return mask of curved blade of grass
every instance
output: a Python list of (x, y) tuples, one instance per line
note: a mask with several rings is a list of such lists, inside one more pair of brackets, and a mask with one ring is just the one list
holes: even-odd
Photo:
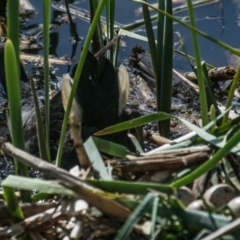
[(32, 191), (32, 189), (35, 189), (40, 192), (50, 194), (57, 194), (69, 196), (73, 197), (77, 195), (71, 190), (56, 182), (47, 180), (38, 179), (34, 179), (23, 177), (16, 176), (12, 175), (9, 175), (2, 183), (3, 188), (4, 187), (10, 187), (14, 188), (27, 190)]
[(110, 174), (107, 171), (102, 158), (97, 147), (96, 146), (92, 137), (89, 137), (87, 141), (84, 143), (84, 147), (87, 155), (91, 163), (95, 170), (97, 170), (99, 174), (100, 179), (109, 180), (111, 180), (112, 179)]
[(101, 0), (99, 4), (97, 9), (93, 20), (86, 38), (80, 59), (78, 63), (76, 71), (74, 77), (74, 81), (72, 86), (72, 90), (70, 94), (68, 103), (66, 111), (64, 116), (60, 138), (58, 151), (56, 159), (56, 165), (59, 166), (61, 165), (61, 161), (63, 146), (67, 128), (68, 121), (71, 109), (72, 102), (76, 92), (77, 87), (81, 74), (84, 63), (87, 55), (88, 49), (92, 39), (94, 33), (103, 8), (104, 7), (107, 0)]
[(138, 205), (119, 231), (118, 235), (116, 236), (115, 240), (118, 240), (127, 239), (133, 227), (141, 218), (145, 213), (146, 209), (150, 207), (155, 201), (156, 197), (157, 199), (158, 197), (156, 194), (152, 193), (148, 193), (140, 204)]
[(155, 231), (157, 219), (158, 207), (159, 199), (160, 198), (156, 197), (153, 202), (152, 212), (151, 217), (151, 225), (152, 223), (151, 232), (151, 240), (155, 240)]
[(8, 6), (7, 4), (8, 12), (7, 16), (8, 14), (7, 26), (8, 30), (7, 32), (8, 40), (9, 38), (12, 42), (13, 47), (16, 54), (15, 58), (16, 60), (16, 66), (18, 79), (19, 79), (20, 73), (20, 67), (19, 61), (20, 63), (19, 56), (19, 14), (19, 0), (12, 1), (8, 0)]
[(172, 187), (168, 185), (152, 183), (137, 182), (121, 181), (108, 181), (90, 180), (86, 180), (89, 184), (93, 185), (105, 191), (116, 193), (115, 192), (126, 194), (145, 194), (150, 190), (148, 189), (153, 189), (157, 191), (165, 193), (169, 195), (175, 193), (175, 189)]
[(11, 127), (11, 132), (13, 144), (17, 147), (24, 150), (24, 138), (22, 128), (21, 108), (20, 99), (20, 83), (17, 64), (16, 56), (12, 42), (9, 38), (6, 42), (4, 52), (5, 70), (6, 74), (7, 86), (8, 97), (9, 103)]
[[(212, 37), (205, 33), (190, 25), (178, 19), (178, 18), (171, 15), (165, 12), (160, 9), (156, 8), (150, 4), (146, 3), (145, 1), (139, 0), (132, 0), (132, 1), (146, 4), (148, 6), (158, 12), (170, 18), (174, 21), (177, 22), (182, 25), (189, 29), (194, 31), (200, 35), (213, 42), (227, 50), (231, 52), (232, 53), (237, 54), (235, 55), (240, 56), (240, 50), (236, 48), (234, 48), (227, 44)], [(124, 29), (129, 30), (129, 29), (124, 28)]]
[[(8, 31), (8, 39), (5, 44), (5, 52), (4, 57), (6, 77), (8, 97), (10, 113), (11, 136), (12, 138), (13, 144), (21, 149), (24, 149), (24, 140), (22, 128), (21, 108), (20, 99), (20, 71), (19, 48), (19, 0), (14, 1), (8, 1), (8, 17), (7, 21)], [(18, 163), (16, 159), (14, 159), (15, 171), (18, 174), (24, 176), (28, 176), (28, 170), (26, 166), (22, 163)], [(24, 202), (30, 201), (30, 193), (25, 191), (21, 191), (21, 197)]]
[[(204, 80), (202, 67), (201, 62), (201, 57), (199, 45), (198, 41), (198, 37), (196, 32), (192, 30), (192, 38), (194, 50), (194, 54), (196, 58), (197, 72), (197, 76), (199, 88), (200, 102), (201, 110), (201, 114), (203, 125), (204, 126), (208, 124), (208, 105), (207, 107), (205, 84)], [(193, 28), (196, 28), (195, 18), (194, 15), (192, 2), (191, 0), (187, 0), (188, 10), (190, 19), (190, 23)]]
[(11, 216), (11, 220), (15, 223), (17, 223), (23, 220), (24, 218), (23, 213), (18, 203), (18, 201), (13, 188), (8, 186), (4, 186), (2, 185), (4, 193), (4, 198), (7, 204), (8, 208), (9, 211)]
[(47, 0), (43, 0), (43, 33), (44, 37), (43, 41), (44, 47), (44, 78), (45, 98), (45, 132), (46, 142), (45, 140), (46, 145), (47, 155), (47, 159), (50, 159), (50, 143), (49, 136), (50, 116), (50, 108), (49, 89), (49, 60), (48, 62), (49, 56), (49, 44), (50, 38), (49, 33), (50, 35), (49, 29), (50, 23), (51, 5), (51, 1)]
[[(20, 84), (18, 66), (19, 68), (19, 61), (17, 61), (16, 53), (15, 53), (13, 45), (10, 39), (8, 39), (5, 44), (4, 54), (5, 68), (7, 87), (10, 116), (11, 134), (13, 145), (23, 150), (25, 149), (24, 143), (24, 139), (22, 125), (21, 107), (20, 94)], [(28, 176), (28, 167), (21, 163), (18, 163), (16, 159), (14, 159), (15, 170), (18, 175), (24, 176)], [(21, 192), (22, 201), (26, 202), (30, 202), (30, 193), (25, 191)]]
[(217, 128), (216, 127), (213, 133), (215, 136), (219, 136), (224, 134), (230, 129), (236, 125), (238, 125), (240, 122), (240, 116), (236, 118), (223, 124)]
[(139, 142), (135, 136), (133, 134), (129, 133), (128, 134), (128, 138), (130, 139), (134, 146), (137, 152), (140, 154), (144, 153), (144, 152)]
[(151, 114), (130, 120), (104, 129), (94, 134), (95, 136), (99, 136), (113, 133), (121, 131), (138, 127), (144, 125), (145, 123), (159, 121), (166, 120), (171, 118), (171, 115), (166, 113), (160, 112), (156, 112), (158, 113)]
[(144, 19), (147, 36), (149, 45), (150, 53), (151, 53), (151, 57), (153, 69), (154, 77), (156, 83), (157, 85), (157, 78), (158, 80), (157, 71), (157, 67), (156, 69), (157, 63), (157, 48), (155, 43), (155, 39), (152, 24), (150, 19), (150, 15), (148, 7), (144, 4), (142, 4), (142, 7)]
[(126, 36), (137, 39), (137, 40), (141, 40), (147, 42), (148, 40), (148, 38), (144, 36), (137, 34), (133, 32), (128, 31), (123, 29), (120, 29), (118, 34), (122, 36)]
[(30, 76), (30, 82), (31, 88), (33, 95), (35, 109), (36, 119), (36, 124), (37, 132), (38, 142), (40, 157), (45, 160), (47, 160), (49, 161), (46, 145), (45, 137), (44, 133), (44, 129), (43, 125), (40, 111), (39, 107), (38, 100), (36, 92), (34, 83), (32, 78)]
[(131, 155), (137, 155), (130, 151), (125, 147), (121, 145), (96, 137), (92, 137), (98, 149), (98, 150), (102, 152), (110, 155), (113, 156), (121, 158), (125, 158), (125, 156), (130, 154)]
[[(173, 26), (172, 19), (168, 18), (162, 14), (158, 13), (158, 22), (157, 45), (157, 62), (158, 66), (156, 66), (158, 79), (156, 79), (156, 83), (157, 103), (158, 111), (169, 113), (171, 112), (172, 81), (173, 47)], [(160, 134), (165, 137), (169, 139), (170, 134), (170, 119), (166, 120), (158, 123)], [(166, 0), (159, 0), (159, 8), (163, 10), (172, 16), (172, 1)]]
[(240, 130), (238, 130), (228, 141), (224, 147), (218, 150), (214, 156), (191, 173), (188, 175), (182, 178), (171, 184), (171, 186), (178, 188), (182, 186), (186, 185), (192, 182), (203, 174), (209, 171), (216, 166), (217, 163), (223, 158), (227, 156), (233, 147), (234, 147), (239, 143), (240, 135)]

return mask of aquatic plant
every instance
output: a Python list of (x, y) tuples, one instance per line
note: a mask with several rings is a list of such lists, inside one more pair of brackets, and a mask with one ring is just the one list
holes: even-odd
[[(136, 0), (142, 5), (154, 72), (156, 83), (158, 110), (162, 111), (106, 128), (95, 134), (97, 136), (116, 132), (141, 126), (148, 122), (154, 121), (160, 121), (159, 128), (161, 134), (168, 136), (170, 131), (169, 124), (170, 117), (172, 60), (172, 22), (176, 21), (192, 30), (200, 93), (201, 110), (203, 121), (203, 128), (199, 128), (183, 119), (177, 118), (193, 131), (189, 134), (177, 140), (173, 144), (169, 143), (147, 153), (143, 152), (140, 146), (134, 140), (139, 152), (133, 153), (123, 146), (106, 141), (96, 137), (90, 137), (83, 145), (94, 168), (98, 170), (98, 177), (83, 181), (67, 172), (24, 152), (24, 145), (22, 129), (21, 116), (19, 77), (19, 41), (16, 26), (18, 19), (18, 1), (8, 1), (8, 39), (6, 43), (5, 58), (11, 125), (11, 132), (14, 148), (8, 143), (2, 144), (2, 149), (15, 158), (16, 173), (21, 176), (9, 176), (2, 184), (13, 222), (20, 222), (23, 218), (23, 214), (18, 204), (13, 188), (24, 189), (28, 191), (21, 195), (23, 201), (30, 202), (29, 190), (35, 189), (41, 192), (33, 197), (35, 201), (47, 199), (52, 195), (67, 196), (72, 199), (67, 202), (71, 210), (77, 199), (83, 199), (106, 214), (125, 221), (114, 239), (127, 239), (135, 224), (148, 215), (151, 222), (150, 238), (173, 239), (188, 239), (194, 235), (195, 239), (200, 239), (207, 234), (204, 229), (211, 233), (224, 226), (229, 227), (224, 231), (216, 236), (220, 237), (230, 230), (235, 238), (239, 235), (239, 230), (230, 225), (233, 218), (208, 211), (194, 211), (185, 208), (180, 200), (176, 198), (175, 193), (181, 187), (191, 183), (196, 179), (214, 169), (223, 158), (220, 173), (225, 173), (226, 179), (235, 189), (240, 190), (239, 178), (234, 171), (233, 167), (226, 161), (230, 154), (235, 157), (235, 162), (239, 157), (239, 144), (240, 132), (239, 127), (240, 117), (228, 121), (228, 113), (230, 109), (232, 94), (240, 74), (240, 68), (238, 68), (228, 99), (227, 108), (222, 114), (216, 114), (212, 106), (210, 120), (208, 116), (209, 101), (205, 92), (206, 78), (197, 39), (197, 33), (240, 56), (240, 51), (225, 44), (198, 30), (195, 25), (192, 2), (188, 0), (187, 5), (190, 17), (190, 24), (181, 21), (172, 15), (172, 3), (167, 0), (159, 0), (157, 8), (144, 1)], [(72, 104), (79, 81), (91, 40), (95, 37), (96, 41), (103, 42), (100, 27), (100, 17), (102, 10), (106, 6), (107, 28), (107, 42), (111, 41), (114, 36), (114, 1), (101, 0), (103, 1), (91, 1), (93, 17), (77, 67), (63, 122), (56, 164), (60, 166), (63, 145)], [(50, 1), (44, 1), (44, 16), (46, 16), (44, 24), (44, 50), (46, 120), (45, 124), (46, 142), (40, 148), (42, 158), (49, 159), (49, 98), (48, 94), (49, 74), (48, 63), (49, 33), (48, 29), (50, 6)], [(182, 166), (182, 172), (177, 168), (167, 168), (171, 172), (175, 172), (165, 184), (159, 184), (129, 181), (129, 179), (135, 177), (134, 173), (140, 174), (139, 170), (145, 173), (147, 168), (152, 170), (149, 161), (155, 166), (153, 161), (158, 161), (159, 172), (163, 168), (171, 157), (171, 167), (176, 163)], [(122, 172), (117, 174), (118, 179), (122, 178), (126, 181), (115, 180), (109, 167), (105, 166), (99, 151), (124, 159), (108, 161), (117, 173), (121, 168)], [(26, 165), (38, 169), (59, 182), (39, 179), (29, 179)], [(193, 160), (197, 159), (203, 151), (203, 158), (205, 162), (194, 162), (198, 167), (188, 165), (189, 153), (195, 153)], [(110, 60), (115, 62), (119, 47), (109, 49), (108, 55)], [(124, 34), (145, 39), (129, 31), (129, 25), (118, 31), (119, 35)], [(158, 27), (156, 39), (152, 28), (152, 21), (158, 19)], [(20, 232), (17, 236), (21, 235), (26, 229), (31, 232), (32, 223), (25, 228), (19, 225)], [(150, 17), (148, 7), (152, 8), (158, 12), (156, 16)], [(52, 213), (60, 214), (60, 210), (56, 208), (51, 214), (45, 214), (52, 217), (49, 221), (53, 220)], [(62, 202), (62, 208), (66, 211), (66, 202)], [(39, 136), (42, 135), (42, 128), (38, 126)], [(128, 193), (133, 196), (136, 198), (128, 197)], [(222, 125), (218, 123), (224, 118)], [(77, 213), (72, 214), (69, 210), (70, 217)], [(161, 69), (157, 66), (161, 62)], [(43, 222), (46, 218), (40, 218)], [(35, 228), (31, 234), (35, 234)], [(216, 181), (216, 177), (211, 181)], [(10, 64), (13, 70), (9, 68)]]

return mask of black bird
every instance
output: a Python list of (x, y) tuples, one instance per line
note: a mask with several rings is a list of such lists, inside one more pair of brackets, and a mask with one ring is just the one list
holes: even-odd
[[(97, 59), (91, 52), (88, 52), (76, 93), (74, 101), (76, 114), (79, 120), (82, 124), (82, 137), (84, 141), (96, 132), (107, 127), (130, 119), (140, 115), (135, 113), (131, 116), (124, 111), (128, 96), (129, 84), (128, 74), (122, 66), (119, 70), (115, 70), (111, 62), (106, 58), (102, 56)], [(36, 155), (38, 151), (36, 128), (36, 120), (33, 99), (29, 82), (23, 67), (21, 65), (21, 87), (23, 127), (25, 133), (26, 151)], [(64, 117), (64, 110), (62, 104), (61, 93), (59, 92), (51, 99), (50, 106), (50, 135), (51, 155), (52, 159), (55, 159), (57, 148), (56, 142), (59, 140), (63, 117)], [(76, 154), (68, 132), (65, 141), (63, 156), (63, 167), (68, 169), (78, 163)], [(127, 136), (126, 131), (104, 136), (103, 138), (126, 146), (133, 150), (134, 148)], [(6, 93), (3, 53), (4, 44), (0, 44), (0, 79), (3, 89)], [(63, 79), (63, 88), (71, 88), (71, 82)], [(42, 117), (44, 122), (44, 107), (40, 102)], [(76, 66), (73, 71), (74, 74)]]

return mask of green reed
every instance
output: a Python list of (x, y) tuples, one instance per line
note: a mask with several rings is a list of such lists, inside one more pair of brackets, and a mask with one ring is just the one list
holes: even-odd
[(46, 161), (50, 159), (49, 131), (50, 119), (50, 107), (49, 88), (49, 60), (48, 62), (49, 54), (49, 48), (50, 34), (49, 36), (50, 30), (50, 25), (51, 5), (51, 1), (47, 0), (43, 0), (43, 32), (44, 36), (43, 40), (44, 48), (44, 78), (45, 98), (45, 141), (47, 153), (47, 157)]
[[(8, 39), (5, 44), (4, 55), (6, 78), (7, 91), (9, 104), (10, 120), (10, 131), (12, 139), (13, 144), (17, 147), (24, 150), (24, 136), (22, 128), (21, 106), (20, 87), (20, 71), (19, 48), (19, 1), (8, 1), (8, 21), (7, 19), (8, 27)], [(15, 170), (16, 174), (23, 176), (28, 176), (28, 168), (23, 164), (19, 163), (14, 159)], [(25, 191), (21, 192), (22, 200), (26, 202), (30, 200), (30, 193)]]

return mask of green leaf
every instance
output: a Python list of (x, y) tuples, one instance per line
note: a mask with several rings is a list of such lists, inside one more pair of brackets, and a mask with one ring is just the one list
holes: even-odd
[(171, 118), (171, 115), (166, 113), (161, 112), (157, 112), (157, 113), (150, 114), (146, 116), (144, 116), (127, 121), (104, 129), (94, 134), (95, 136), (99, 136), (113, 133), (121, 131), (138, 127), (143, 125), (149, 122), (161, 121), (166, 120)]
[(101, 156), (97, 147), (96, 146), (92, 137), (89, 137), (87, 141), (84, 143), (84, 147), (90, 161), (95, 170), (97, 170), (99, 174), (100, 179), (109, 180), (111, 180), (112, 179), (110, 174), (108, 173), (103, 160)]
[(43, 31), (44, 39), (43, 37), (44, 53), (44, 79), (45, 99), (45, 133), (46, 141), (45, 141), (47, 153), (47, 160), (50, 159), (50, 141), (49, 136), (50, 116), (50, 106), (49, 89), (50, 85), (49, 84), (49, 59), (48, 61), (49, 55), (49, 51), (50, 43), (49, 45), (50, 39), (50, 25), (51, 5), (51, 1), (45, 0), (43, 2), (42, 0), (43, 8)]
[(1, 185), (3, 186), (4, 194), (4, 198), (7, 204), (8, 208), (9, 211), (13, 221), (14, 222), (16, 223), (22, 221), (24, 218), (21, 208), (18, 203), (18, 201), (15, 193), (13, 188), (6, 186)]
[(137, 182), (119, 181), (113, 181), (87, 180), (88, 183), (97, 187), (105, 191), (111, 192), (116, 193), (114, 192), (129, 194), (145, 194), (149, 192), (149, 189), (154, 189), (154, 190), (168, 194), (172, 194), (175, 193), (175, 189), (172, 187), (168, 185), (152, 183)]
[(146, 211), (146, 209), (150, 207), (155, 201), (156, 198), (158, 198), (156, 194), (152, 193), (148, 193), (140, 204), (138, 205), (119, 231), (118, 235), (116, 236), (115, 240), (118, 240), (127, 239), (134, 225), (139, 221)]
[(71, 190), (56, 182), (47, 180), (38, 179), (34, 179), (23, 177), (16, 176), (12, 175), (9, 175), (2, 183), (3, 188), (4, 187), (9, 187), (27, 190), (31, 191), (35, 189), (40, 192), (44, 193), (53, 194), (57, 194), (71, 196), (75, 196), (75, 193)]
[(131, 152), (125, 147), (119, 144), (114, 143), (97, 137), (92, 137), (99, 151), (103, 152), (112, 156), (118, 157), (121, 158), (125, 158), (125, 156), (129, 154), (132, 155), (137, 155)]

